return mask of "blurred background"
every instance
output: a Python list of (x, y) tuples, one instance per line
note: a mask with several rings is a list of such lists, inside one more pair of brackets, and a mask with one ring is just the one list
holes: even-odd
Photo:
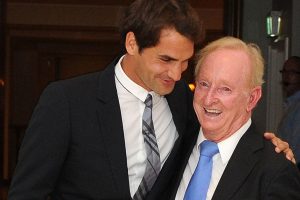
[[(0, 199), (6, 199), (6, 192), (16, 164), (19, 146), (31, 115), (33, 109), (43, 88), (51, 81), (68, 78), (73, 76), (98, 70), (110, 63), (115, 56), (119, 54), (120, 47), (118, 29), (118, 22), (124, 9), (133, 1), (130, 0), (0, 0)], [(300, 56), (300, 0), (215, 0), (211, 1), (203, 0), (190, 0), (190, 2), (197, 11), (201, 20), (202, 30), (202, 43), (198, 48), (217, 38), (227, 35), (239, 37), (244, 40), (256, 43), (261, 47), (266, 63), (264, 91), (264, 96), (255, 111), (253, 119), (261, 132), (270, 131), (276, 132), (277, 126), (282, 114), (282, 105), (281, 76), (279, 72), (282, 68), (283, 63), (288, 57), (293, 55)], [(193, 83), (193, 63), (183, 77), (188, 83)]]

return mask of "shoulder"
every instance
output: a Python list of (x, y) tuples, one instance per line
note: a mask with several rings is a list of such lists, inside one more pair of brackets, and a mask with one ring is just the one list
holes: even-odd
[(47, 87), (44, 90), (40, 98), (41, 101), (49, 102), (53, 101), (58, 102), (70, 102), (70, 100), (73, 100), (86, 99), (85, 97), (90, 96), (88, 97), (94, 96), (97, 94), (96, 93), (98, 85), (98, 80), (101, 73), (102, 72), (94, 72), (96, 73), (91, 73), (83, 75), (68, 79), (56, 81), (49, 83)]
[(240, 152), (244, 152), (244, 153), (248, 152), (250, 157), (258, 161), (257, 165), (258, 169), (261, 169), (259, 171), (263, 172), (264, 171), (268, 173), (275, 173), (283, 167), (290, 165), (293, 165), (290, 161), (286, 159), (284, 153), (278, 153), (275, 151), (275, 147), (271, 141), (264, 138), (263, 134), (259, 133), (255, 128), (256, 127), (253, 123), (244, 135), (239, 142), (237, 147), (235, 148), (240, 150), (238, 151)]
[(50, 85), (52, 84), (54, 88), (55, 86), (59, 87), (63, 87), (66, 88), (71, 89), (75, 88), (80, 90), (82, 88), (90, 87), (94, 85), (97, 85), (97, 81), (101, 73), (102, 72), (96, 72), (92, 73), (86, 74), (71, 78), (63, 80), (52, 82)]
[(263, 154), (261, 159), (262, 163), (263, 164), (265, 169), (265, 173), (269, 173), (272, 175), (270, 176), (272, 179), (273, 175), (274, 175), (286, 170), (287, 169), (292, 169), (292, 170), (296, 169), (296, 167), (291, 161), (287, 160), (284, 153), (279, 153), (275, 152), (275, 147), (272, 143), (271, 141), (264, 139), (264, 143)]
[(189, 90), (189, 92), (191, 92), (186, 81), (184, 80), (179, 80), (181, 81), (177, 81), (175, 85), (174, 92), (182, 90)]
[[(279, 153), (279, 154), (275, 152), (274, 147), (269, 141), (265, 141), (264, 155), (262, 159), (263, 161), (263, 173), (262, 177), (264, 181), (265, 191), (265, 196), (275, 196), (282, 197), (279, 199), (299, 199), (300, 179), (300, 174), (297, 166), (290, 161), (286, 159), (284, 153)], [(288, 193), (284, 193), (287, 188), (289, 191)]]
[(174, 97), (178, 100), (178, 98), (189, 98), (193, 97), (193, 94), (189, 88), (188, 84), (183, 80), (179, 80), (181, 81), (177, 81), (174, 87), (174, 90), (168, 95), (167, 96), (167, 97), (171, 98), (175, 98)]
[(75, 93), (85, 93), (90, 91), (94, 91), (96, 88), (97, 90), (100, 85), (106, 85), (111, 86), (110, 82), (114, 81), (114, 67), (118, 60), (118, 58), (114, 60), (102, 71), (93, 72), (81, 75), (71, 78), (63, 80), (56, 81), (49, 84), (47, 88), (60, 88), (67, 91)]

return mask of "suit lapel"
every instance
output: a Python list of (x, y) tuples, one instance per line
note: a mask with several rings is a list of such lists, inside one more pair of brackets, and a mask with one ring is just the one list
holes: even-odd
[(175, 166), (178, 164), (178, 152), (180, 151), (181, 145), (181, 139), (184, 132), (185, 127), (186, 119), (184, 115), (185, 112), (178, 102), (185, 102), (178, 99), (179, 96), (174, 95), (174, 92), (176, 92), (176, 85), (174, 91), (170, 94), (165, 96), (167, 100), (169, 107), (171, 111), (173, 120), (179, 135), (166, 162), (164, 164), (156, 181), (147, 197), (147, 200), (150, 199), (160, 199), (162, 198), (162, 194), (166, 191), (166, 189), (170, 187), (170, 179), (173, 177), (174, 173), (173, 174)]
[(196, 133), (192, 136), (194, 137), (187, 138), (187, 136), (184, 140), (182, 150), (181, 159), (177, 165), (178, 165), (178, 170), (173, 179), (171, 188), (174, 188), (171, 190), (170, 199), (175, 199), (177, 192), (178, 189), (180, 185), (186, 166), (187, 165), (191, 154), (197, 140), (198, 134), (199, 133)]
[(182, 136), (186, 133), (187, 113), (187, 99), (186, 95), (181, 95), (186, 93), (182, 87), (182, 83), (176, 82), (176, 84), (174, 89), (171, 94), (165, 96), (167, 100), (172, 116), (175, 125), (179, 136), (178, 137), (169, 156), (162, 169), (152, 189), (150, 194), (148, 194), (147, 199), (155, 200), (158, 199), (170, 199), (162, 196), (166, 194), (166, 190), (169, 194), (171, 188), (174, 188), (169, 184), (173, 184), (170, 181), (174, 176), (180, 160), (180, 156), (182, 145)]
[[(179, 157), (175, 164), (176, 166), (176, 172), (173, 176), (171, 184), (169, 187), (170, 189), (170, 199), (175, 199), (176, 194), (183, 174), (187, 163), (189, 159), (189, 156), (194, 146), (197, 139), (198, 135), (197, 131), (199, 131), (199, 124), (197, 123), (190, 134), (188, 131), (188, 127), (186, 127), (187, 123), (187, 119), (191, 119), (193, 117), (187, 115), (188, 111), (182, 109), (185, 108), (186, 110), (187, 106), (184, 104), (190, 104), (191, 107), (193, 102), (187, 102), (186, 97), (182, 95), (183, 91), (179, 90), (175, 90), (171, 94), (166, 96), (170, 108), (172, 113), (174, 122), (176, 126), (179, 136), (177, 142), (180, 143), (180, 153), (175, 156)], [(196, 116), (195, 117), (194, 121), (197, 121)], [(193, 113), (188, 113), (191, 115)], [(192, 96), (191, 99), (192, 100)]]
[(173, 92), (168, 95), (165, 96), (167, 100), (169, 107), (171, 111), (174, 122), (175, 125), (179, 135), (179, 138), (180, 140), (185, 131), (185, 127), (188, 116), (186, 116), (187, 112), (185, 103), (189, 103), (190, 102), (186, 102), (186, 96), (185, 96), (181, 94), (180, 93), (184, 92), (178, 88), (180, 88), (179, 84), (181, 83), (177, 82), (173, 91)]
[(263, 145), (262, 136), (255, 132), (252, 124), (244, 135), (240, 140), (237, 146), (228, 163), (216, 189), (212, 199), (215, 200), (220, 200), (218, 199), (227, 200), (232, 199), (233, 196), (242, 184), (246, 181), (247, 177), (255, 165), (258, 160), (257, 150), (262, 149)]
[(107, 152), (106, 152), (108, 160), (111, 166), (111, 170), (116, 187), (121, 196), (127, 197), (130, 196), (128, 177), (127, 161), (125, 144), (123, 128), (120, 108), (117, 93), (115, 82), (114, 73), (115, 66), (118, 60), (117, 58), (113, 63), (108, 66), (100, 75), (98, 85), (99, 87), (97, 96), (99, 101), (97, 109), (98, 118), (101, 129), (101, 132)]

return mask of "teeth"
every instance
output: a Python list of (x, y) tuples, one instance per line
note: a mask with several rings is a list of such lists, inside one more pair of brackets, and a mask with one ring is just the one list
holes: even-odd
[(205, 107), (205, 111), (209, 113), (218, 114), (222, 113), (221, 112), (221, 111), (214, 109), (206, 109)]

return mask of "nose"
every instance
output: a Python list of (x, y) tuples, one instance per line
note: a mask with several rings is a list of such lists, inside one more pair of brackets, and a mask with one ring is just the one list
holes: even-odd
[(208, 87), (207, 93), (206, 93), (204, 102), (206, 106), (212, 105), (213, 104), (217, 102), (218, 101), (217, 96), (217, 90), (211, 87), (209, 89)]
[(179, 81), (181, 79), (181, 75), (183, 71), (181, 66), (179, 65), (175, 65), (171, 67), (170, 67), (168, 72), (168, 76), (175, 81)]

